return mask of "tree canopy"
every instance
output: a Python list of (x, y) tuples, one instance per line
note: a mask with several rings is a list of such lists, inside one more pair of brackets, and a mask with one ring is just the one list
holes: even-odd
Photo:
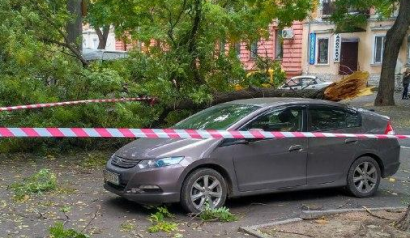
[[(232, 1), (176, 0), (126, 0), (122, 1), (104, 0), (89, 1), (87, 14), (84, 21), (96, 27), (114, 26), (117, 37), (135, 45), (128, 58), (111, 62), (85, 62), (78, 47), (68, 39), (67, 24), (75, 21), (75, 17), (68, 10), (66, 1), (32, 0), (0, 0), (0, 15), (2, 22), (0, 29), (0, 105), (10, 105), (69, 100), (144, 95), (159, 97), (163, 103), (149, 108), (143, 104), (129, 103), (110, 105), (94, 105), (48, 109), (37, 111), (0, 114), (0, 123), (9, 126), (61, 126), (144, 127), (154, 125), (158, 121), (169, 125), (187, 115), (191, 111), (164, 111), (166, 107), (177, 100), (186, 99), (199, 103), (211, 101), (213, 92), (225, 92), (233, 90), (235, 84), (245, 81), (246, 74), (235, 52), (234, 43), (241, 42), (248, 45), (252, 42), (268, 36), (268, 27), (275, 18), (281, 27), (289, 25), (295, 20), (304, 20), (311, 8), (311, 0), (236, 0)], [(217, 47), (222, 41), (230, 45), (225, 52)]]

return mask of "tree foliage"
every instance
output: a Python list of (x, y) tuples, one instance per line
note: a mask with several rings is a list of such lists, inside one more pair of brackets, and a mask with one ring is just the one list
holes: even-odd
[[(168, 117), (169, 106), (177, 101), (188, 99), (198, 103), (210, 102), (213, 93), (232, 91), (235, 83), (246, 78), (246, 73), (236, 55), (234, 43), (241, 41), (246, 44), (268, 35), (268, 26), (275, 18), (281, 26), (290, 25), (293, 20), (303, 20), (312, 6), (310, 0), (237, 0), (233, 1), (175, 0), (155, 0), (151, 1), (135, 0), (114, 1), (110, 0), (97, 0), (89, 1), (89, 10), (85, 19), (94, 26), (115, 26), (116, 36), (136, 45), (128, 58), (112, 62), (88, 62), (84, 60), (78, 48), (69, 41), (66, 27), (68, 22), (73, 21), (73, 15), (68, 12), (66, 2), (62, 0), (49, 1), (45, 0), (0, 0), (0, 15), (2, 22), (0, 29), (0, 105), (10, 105), (97, 98), (128, 97), (139, 95), (148, 95), (160, 98), (161, 104), (151, 107), (136, 102), (106, 105), (91, 105), (5, 113), (0, 113), (0, 125), (7, 126), (114, 127), (148, 127), (154, 125), (169, 125), (189, 114), (189, 111), (172, 112)], [(0, 149), (31, 148), (39, 143), (13, 140), (14, 147), (9, 145), (9, 140), (1, 140)], [(227, 50), (222, 52), (217, 46), (220, 41), (228, 42), (229, 46)]]

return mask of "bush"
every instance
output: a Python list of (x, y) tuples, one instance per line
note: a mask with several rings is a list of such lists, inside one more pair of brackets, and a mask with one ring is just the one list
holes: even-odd
[(22, 182), (14, 183), (9, 187), (14, 191), (16, 200), (22, 200), (27, 196), (31, 194), (41, 194), (42, 192), (46, 192), (55, 190), (57, 185), (56, 176), (55, 174), (51, 172), (47, 169), (41, 169), (40, 171), (29, 177), (25, 178)]
[(208, 205), (206, 205), (205, 209), (201, 212), (199, 216), (201, 220), (206, 221), (213, 221), (230, 222), (237, 221), (238, 219), (235, 215), (230, 212), (228, 208), (224, 207), (219, 208), (217, 209), (213, 209)]
[(160, 232), (160, 231), (168, 233), (179, 230), (178, 229), (178, 225), (177, 223), (165, 221), (165, 218), (173, 218), (174, 216), (170, 213), (166, 207), (158, 207), (156, 213), (150, 215), (149, 221), (153, 224), (148, 228), (148, 232), (153, 233)]

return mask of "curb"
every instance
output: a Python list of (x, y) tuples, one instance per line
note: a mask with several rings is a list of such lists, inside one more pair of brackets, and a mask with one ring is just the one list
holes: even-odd
[(368, 210), (371, 211), (391, 210), (394, 211), (404, 210), (408, 207), (402, 206), (398, 207), (385, 207), (371, 208), (367, 208), (367, 210), (365, 208), (361, 208), (341, 209), (333, 209), (321, 211), (302, 211), (300, 218), (304, 220), (310, 219), (314, 219), (319, 218), (323, 216), (330, 215), (345, 213), (352, 212), (365, 212)]
[(334, 209), (319, 211), (303, 211), (299, 218), (288, 219), (284, 220), (256, 225), (251, 226), (239, 227), (238, 230), (258, 238), (272, 238), (272, 236), (263, 233), (258, 230), (261, 228), (272, 226), (286, 224), (305, 220), (316, 219), (322, 217), (322, 216), (338, 214), (352, 212), (366, 212), (367, 210), (371, 211), (389, 210), (393, 211), (404, 210), (408, 208), (405, 206), (398, 207), (389, 207), (367, 208), (368, 209), (362, 208), (340, 209)]

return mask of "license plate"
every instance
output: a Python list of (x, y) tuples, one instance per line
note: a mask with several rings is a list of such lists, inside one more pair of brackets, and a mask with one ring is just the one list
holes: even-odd
[(104, 180), (105, 182), (109, 182), (115, 185), (120, 185), (119, 176), (120, 175), (106, 170), (103, 171), (104, 175)]

